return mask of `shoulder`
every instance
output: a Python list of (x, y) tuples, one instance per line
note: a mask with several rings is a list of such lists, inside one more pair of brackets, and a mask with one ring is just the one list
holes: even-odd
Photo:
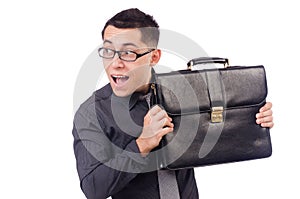
[(106, 100), (111, 97), (111, 96), (113, 92), (111, 87), (110, 84), (108, 84), (103, 87), (97, 90), (92, 94), (95, 95), (95, 100)]
[(96, 110), (100, 108), (100, 109), (103, 107), (100, 107), (102, 103), (104, 103), (107, 101), (109, 101), (112, 94), (112, 89), (109, 83), (103, 87), (97, 90), (86, 100), (82, 103), (78, 109), (75, 114), (75, 118), (79, 116), (83, 117), (81, 116), (92, 118), (96, 117)]

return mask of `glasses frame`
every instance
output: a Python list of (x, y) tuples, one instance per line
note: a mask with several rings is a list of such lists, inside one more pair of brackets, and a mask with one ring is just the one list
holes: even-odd
[[(119, 58), (119, 59), (123, 61), (130, 62), (134, 62), (141, 57), (155, 50), (156, 49), (151, 49), (143, 53), (137, 53), (133, 51), (127, 50), (119, 51), (108, 48), (106, 48), (100, 47), (98, 50), (98, 55), (103, 58), (106, 59), (113, 59), (117, 53)], [(132, 53), (136, 55), (136, 58), (133, 60), (127, 60), (122, 58), (122, 53), (128, 53), (128, 52)], [(100, 54), (100, 51), (104, 49), (107, 49), (112, 51), (113, 52), (115, 53), (111, 56), (113, 57), (105, 57)]]

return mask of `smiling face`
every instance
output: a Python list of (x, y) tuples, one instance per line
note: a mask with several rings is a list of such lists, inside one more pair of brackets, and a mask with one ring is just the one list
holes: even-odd
[[(159, 61), (161, 54), (160, 50), (157, 49), (139, 58), (133, 62), (128, 62), (120, 59), (117, 52), (113, 59), (107, 59), (103, 58), (103, 63), (111, 86), (115, 95), (122, 97), (128, 96), (135, 92), (147, 92), (149, 87), (149, 83), (151, 76), (151, 67), (155, 65)], [(150, 47), (140, 40), (142, 36), (139, 29), (122, 29), (109, 25), (105, 30), (104, 35), (103, 48), (106, 48), (118, 51), (132, 51), (141, 54), (153, 49)]]

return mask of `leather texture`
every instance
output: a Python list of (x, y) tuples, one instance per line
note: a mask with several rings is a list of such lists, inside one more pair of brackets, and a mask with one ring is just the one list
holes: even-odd
[[(267, 84), (264, 66), (261, 65), (257, 66), (232, 66), (227, 68), (215, 69), (209, 69), (193, 71), (189, 70), (175, 71), (168, 73), (156, 74), (155, 93), (156, 93), (154, 101), (162, 106), (173, 120), (174, 126), (174, 132), (166, 135), (161, 142), (161, 147), (165, 149), (161, 161), (165, 168), (172, 169), (190, 168), (194, 167), (249, 160), (269, 157), (272, 153), (272, 147), (269, 129), (256, 124), (256, 115), (261, 107), (265, 104), (267, 95)], [(223, 121), (215, 123), (211, 121), (211, 113), (212, 107), (223, 107)]]

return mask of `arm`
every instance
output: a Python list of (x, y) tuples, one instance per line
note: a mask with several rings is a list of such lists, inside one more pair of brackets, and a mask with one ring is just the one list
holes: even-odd
[(266, 104), (258, 111), (260, 112), (256, 114), (256, 123), (262, 125), (260, 126), (265, 127), (272, 128), (274, 126), (273, 119), (273, 113), (271, 109), (272, 109), (272, 103), (270, 102), (266, 102)]
[[(73, 134), (74, 138), (74, 151), (76, 158), (78, 172), (80, 180), (80, 185), (87, 198), (92, 199), (98, 199), (107, 198), (125, 187), (137, 175), (138, 171), (142, 171), (143, 167), (147, 164), (147, 158), (141, 157), (135, 140), (129, 142), (123, 151), (122, 150), (116, 151), (113, 146), (113, 145), (103, 132), (95, 115), (80, 110), (76, 114), (74, 120)], [(130, 169), (134, 169), (136, 173), (122, 172)]]

